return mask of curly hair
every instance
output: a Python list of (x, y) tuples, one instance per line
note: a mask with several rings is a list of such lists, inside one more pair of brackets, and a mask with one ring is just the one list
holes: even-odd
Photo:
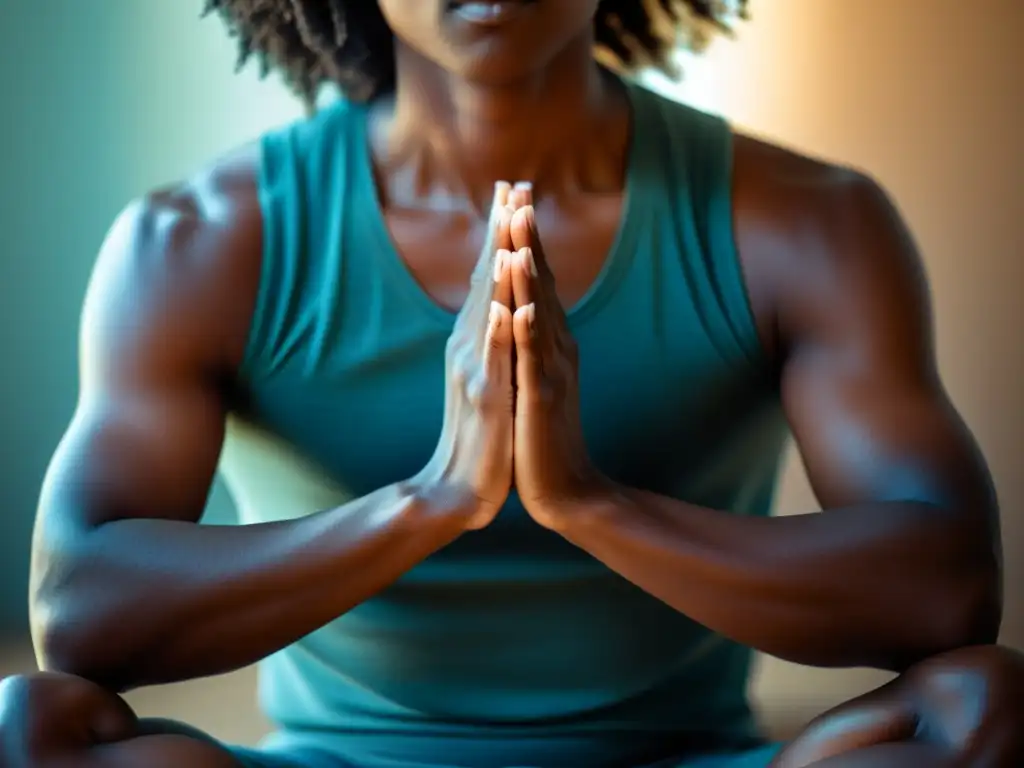
[[(376, 3), (368, 0), (207, 0), (204, 14), (219, 13), (239, 43), (238, 68), (255, 58), (259, 64), (262, 77), (276, 70), (311, 109), (321, 85), (332, 83), (351, 101), (366, 101), (395, 87), (394, 39)], [(596, 56), (610, 65), (629, 71), (650, 66), (675, 75), (671, 52), (678, 43), (697, 51), (716, 33), (729, 33), (728, 16), (745, 16), (747, 0), (601, 0), (595, 19)]]

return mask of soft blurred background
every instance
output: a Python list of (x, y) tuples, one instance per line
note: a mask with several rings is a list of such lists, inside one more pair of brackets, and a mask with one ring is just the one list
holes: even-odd
[[(681, 84), (654, 77), (651, 85), (699, 107), (718, 112), (750, 131), (811, 153), (863, 167), (883, 182), (901, 206), (924, 252), (933, 285), (940, 361), (947, 385), (988, 456), (1002, 501), (1007, 590), (1003, 642), (1024, 648), (1024, 347), (1019, 302), (1024, 283), (1024, 1), (1007, 0), (752, 0), (753, 19), (733, 42), (719, 41), (701, 60), (684, 59), (687, 74)], [(146, 190), (186, 175), (223, 150), (301, 115), (301, 108), (274, 78), (262, 83), (252, 68), (234, 76), (235, 50), (216, 19), (198, 20), (203, 0), (1, 0), (0, 16), (0, 166), (0, 609), (0, 675), (35, 667), (27, 637), (26, 595), (29, 541), (37, 493), (46, 464), (72, 412), (76, 391), (76, 339), (79, 307), (96, 250), (111, 219), (125, 203)], [(129, 697), (141, 712), (189, 720), (227, 740), (252, 741), (264, 730), (253, 701), (254, 673), (247, 670), (222, 678), (135, 692)], [(882, 682), (886, 675), (865, 670), (822, 671), (764, 659), (753, 688), (767, 724), (782, 733), (821, 710)], [(807, 511), (816, 507), (797, 457), (788, 461), (778, 505), (780, 513)], [(211, 494), (209, 516), (222, 520), (232, 517), (231, 501), (218, 485)]]

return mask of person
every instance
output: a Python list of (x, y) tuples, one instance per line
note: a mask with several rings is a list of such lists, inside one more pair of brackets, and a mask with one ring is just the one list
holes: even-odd
[[(984, 462), (936, 374), (925, 279), (910, 235), (884, 190), (865, 173), (815, 160), (733, 130), (725, 121), (654, 95), (627, 76), (642, 62), (667, 61), (675, 34), (697, 36), (723, 23), (716, 4), (622, 0), (212, 0), (250, 54), (277, 68), (309, 99), (333, 83), (344, 98), (221, 159), (194, 178), (133, 203), (117, 220), (102, 248), (83, 308), (80, 403), (44, 482), (34, 546), (31, 607), (42, 672), (7, 679), (0, 694), (0, 754), (31, 768), (445, 766), (750, 768), (1022, 765), (1022, 655), (1000, 646), (1001, 572), (996, 501)], [(786, 746), (764, 743), (745, 695), (752, 650), (819, 667), (870, 666), (899, 673), (891, 683), (823, 715)], [(276, 729), (257, 750), (225, 746), (186, 725), (136, 718), (119, 692), (221, 673), (261, 662), (260, 701)], [(769, 518), (780, 455), (792, 432), (824, 512)], [(198, 525), (218, 461), (240, 507), (241, 526)]]

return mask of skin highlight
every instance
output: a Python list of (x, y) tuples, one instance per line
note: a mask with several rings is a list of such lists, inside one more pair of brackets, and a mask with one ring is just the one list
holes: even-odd
[[(871, 178), (738, 134), (734, 138), (735, 236), (761, 342), (778, 377), (783, 403), (824, 512), (795, 518), (742, 519), (611, 483), (591, 464), (577, 426), (575, 350), (563, 316), (599, 273), (621, 214), (630, 115), (620, 85), (593, 59), (611, 6), (635, 15), (638, 4), (583, 0), (549, 5), (535, 27), (484, 44), (459, 37), (437, 5), (416, 0), (383, 0), (378, 4), (327, 2), (213, 2), (242, 38), (243, 51), (276, 63), (307, 98), (328, 80), (371, 103), (371, 143), (380, 200), (395, 246), (427, 294), (461, 316), (475, 371), (488, 370), (479, 340), (505, 332), (503, 354), (516, 361), (512, 457), (478, 464), (461, 461), (499, 421), (491, 397), (467, 397), (469, 416), (443, 435), (437, 462), (416, 477), (320, 515), (247, 529), (197, 527), (221, 446), (258, 286), (262, 239), (254, 147), (244, 147), (182, 184), (155, 192), (125, 209), (103, 246), (84, 311), (81, 403), (46, 477), (35, 538), (32, 605), (43, 674), (6, 680), (1, 689), (0, 743), (33, 767), (234, 766), (226, 752), (182, 727), (152, 728), (136, 720), (115, 692), (234, 669), (256, 661), (371, 596), (465, 530), (485, 526), (512, 483), (532, 516), (647, 591), (729, 637), (788, 659), (825, 666), (872, 665), (902, 672), (895, 682), (820, 717), (778, 757), (778, 767), (1003, 766), (1023, 758), (1024, 664), (1018, 654), (995, 645), (1002, 611), (998, 511), (985, 462), (943, 389), (935, 367), (928, 297), (919, 256), (893, 204)], [(385, 37), (390, 47), (360, 71), (351, 62)], [(501, 201), (493, 179), (530, 180)], [(966, 682), (953, 697), (927, 695), (951, 677)], [(714, 23), (709, 4), (693, 4), (693, 17)], [(311, 595), (301, 607), (281, 598), (297, 590)], [(494, 235), (492, 212), (497, 207), (508, 231)], [(535, 38), (537, 56), (522, 54)]]

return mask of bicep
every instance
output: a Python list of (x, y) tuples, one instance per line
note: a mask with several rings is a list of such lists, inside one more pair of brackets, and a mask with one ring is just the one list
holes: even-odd
[(987, 469), (967, 427), (940, 386), (921, 377), (900, 372), (859, 370), (826, 351), (805, 352), (786, 364), (783, 379), (783, 403), (812, 488), (824, 508), (836, 508), (874, 502), (921, 502), (956, 511), (983, 512), (992, 505)]
[(196, 521), (202, 513), (223, 440), (225, 407), (211, 366), (216, 355), (203, 305), (209, 303), (195, 250), (204, 248), (197, 224), (188, 212), (163, 205), (127, 211), (113, 227), (96, 263), (83, 308), (80, 337), (80, 394), (75, 414), (56, 451), (46, 475), (39, 508), (37, 545), (56, 546), (58, 534), (79, 531), (125, 517), (147, 517)]
[(809, 266), (794, 277), (782, 320), (787, 350), (782, 372), (783, 403), (814, 491), (826, 509), (880, 501), (919, 501), (989, 521), (994, 504), (988, 472), (968, 429), (948, 398), (936, 370), (927, 284), (919, 256), (903, 222), (881, 189), (864, 178), (842, 186), (807, 242), (815, 252), (807, 260)]
[(122, 518), (156, 518), (199, 521), (218, 461), (224, 430), (224, 414), (218, 398), (203, 385), (176, 385), (164, 389), (120, 387), (81, 402), (51, 461), (44, 483), (39, 509), (41, 530), (56, 522), (69, 531), (87, 529)]

